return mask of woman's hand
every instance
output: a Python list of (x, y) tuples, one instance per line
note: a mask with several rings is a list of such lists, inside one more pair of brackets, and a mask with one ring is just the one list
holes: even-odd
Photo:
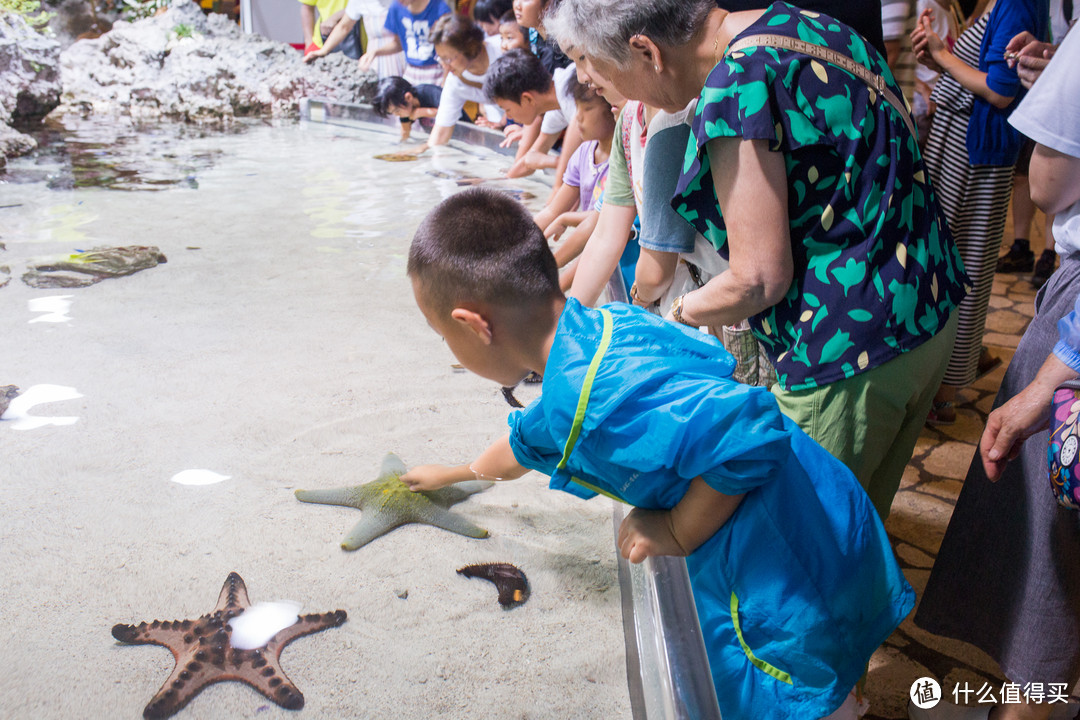
[(1039, 41), (1029, 31), (1023, 31), (1012, 38), (1006, 47), (1006, 56), (1008, 67), (1016, 69), (1020, 80), (1025, 88), (1030, 89), (1046, 67), (1056, 51), (1056, 45)]
[(547, 227), (544, 232), (545, 238), (551, 241), (558, 241), (566, 230), (571, 227), (575, 227), (579, 224), (581, 213), (575, 212), (566, 212), (557, 216)]
[(979, 445), (979, 452), (988, 478), (993, 482), (1000, 478), (1007, 463), (1019, 455), (1023, 442), (1032, 435), (1048, 427), (1053, 392), (1061, 382), (1076, 377), (1076, 373), (1058, 359), (1055, 355), (1051, 354), (1041, 368), (1033, 381), (1017, 394), (990, 414)]
[(319, 58), (326, 56), (328, 54), (327, 50), (323, 47), (312, 51), (307, 53), (303, 57), (303, 63), (310, 63)]
[(401, 481), (414, 492), (435, 490), (452, 484), (460, 480), (460, 470), (449, 466), (434, 464), (417, 466), (400, 476)]
[(677, 541), (673, 533), (670, 510), (649, 510), (634, 508), (621, 523), (617, 542), (621, 555), (632, 563), (639, 563), (648, 557), (661, 555), (684, 556), (688, 554)]
[(376, 58), (375, 50), (370, 50), (362, 56), (358, 61), (358, 67), (361, 72), (366, 72), (370, 69)]
[(922, 64), (936, 72), (942, 72), (943, 70), (939, 63), (937, 56), (942, 53), (949, 53), (948, 48), (943, 40), (933, 29), (931, 24), (933, 16), (932, 10), (928, 8), (921, 15), (917, 25), (911, 36), (913, 51), (918, 61)]

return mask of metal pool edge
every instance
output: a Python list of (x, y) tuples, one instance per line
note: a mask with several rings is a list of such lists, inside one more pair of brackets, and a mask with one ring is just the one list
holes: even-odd
[[(397, 128), (400, 124), (396, 117), (383, 118), (378, 115), (370, 104), (358, 104), (340, 103), (317, 97), (305, 97), (300, 100), (299, 108), (301, 120), (337, 125), (350, 126), (359, 122), (379, 124)], [(505, 137), (501, 133), (474, 125), (470, 123), (458, 122), (455, 126), (452, 143), (485, 147), (497, 153), (512, 156), (516, 153), (514, 149), (498, 147)]]
[[(620, 586), (622, 595), (628, 681), (634, 720), (717, 720), (721, 719), (685, 560), (679, 557), (651, 557), (638, 564), (631, 564), (617, 554)], [(624, 514), (622, 504), (613, 501), (613, 521), (616, 539)]]

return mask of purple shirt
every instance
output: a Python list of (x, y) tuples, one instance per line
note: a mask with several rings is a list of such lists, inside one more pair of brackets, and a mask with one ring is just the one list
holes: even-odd
[(565, 184), (579, 188), (579, 210), (591, 210), (594, 206), (594, 190), (607, 173), (609, 162), (605, 159), (601, 164), (596, 164), (594, 160), (596, 150), (598, 146), (598, 141), (592, 140), (581, 144), (571, 157), (565, 170), (563, 180)]

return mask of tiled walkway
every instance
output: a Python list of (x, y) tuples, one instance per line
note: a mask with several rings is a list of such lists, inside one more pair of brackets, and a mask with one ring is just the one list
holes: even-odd
[[(904, 572), (920, 597), (934, 560), (1005, 369), (1034, 311), (1035, 292), (1026, 275), (998, 274), (995, 281), (984, 344), (1005, 361), (1001, 366), (958, 395), (956, 425), (923, 429), (886, 524)], [(1000, 691), (1003, 680), (994, 661), (971, 645), (928, 634), (914, 625), (910, 616), (872, 659), (867, 690), (871, 704), (867, 720), (898, 720), (906, 717), (909, 688), (918, 677), (930, 676), (939, 680), (947, 691), (963, 681), (976, 690), (986, 682)]]

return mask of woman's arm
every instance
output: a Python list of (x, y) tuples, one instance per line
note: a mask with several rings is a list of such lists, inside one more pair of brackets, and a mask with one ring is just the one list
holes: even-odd
[(376, 58), (378, 57), (397, 53), (403, 50), (399, 36), (384, 30), (380, 43), (370, 49), (359, 59), (358, 64), (360, 70), (364, 72), (368, 71)]
[[(1007, 96), (999, 94), (990, 88), (987, 83), (988, 74), (970, 66), (951, 52), (941, 37), (932, 29), (930, 17), (924, 12), (915, 31), (912, 34), (913, 50), (920, 61), (932, 68), (937, 68), (953, 77), (964, 88), (998, 108), (1003, 109), (1012, 103), (1016, 95)], [(926, 62), (927, 56), (933, 62)]]
[(1080, 159), (1064, 154), (1037, 143), (1031, 159), (1029, 171), (1030, 192), (1032, 201), (1048, 215), (1054, 215), (1068, 208), (1080, 200)]
[(979, 452), (988, 478), (992, 481), (999, 479), (1007, 463), (1019, 455), (1023, 441), (1048, 425), (1053, 392), (1060, 383), (1077, 377), (1077, 372), (1064, 363), (1055, 354), (1050, 354), (1033, 381), (1016, 395), (990, 414), (979, 445)]
[(621, 524), (617, 543), (623, 556), (633, 563), (642, 562), (646, 557), (662, 555), (683, 556), (689, 555), (714, 534), (728, 521), (745, 495), (725, 495), (714, 490), (699, 477), (693, 480), (683, 498), (670, 510), (647, 510), (636, 508), (630, 512)]
[(729, 268), (713, 278), (704, 286), (683, 296), (682, 316), (686, 324), (716, 326), (733, 324), (773, 306), (783, 298), (794, 279), (794, 263), (792, 255), (787, 204), (787, 177), (783, 155), (769, 151), (766, 141), (735, 138), (717, 138), (706, 145), (718, 203), (728, 232)]
[[(586, 213), (584, 219), (579, 222), (575, 229), (560, 241), (555, 247), (554, 254), (558, 267), (563, 268), (580, 255), (591, 237), (597, 225), (600, 212), (593, 210)], [(573, 281), (573, 273), (566, 278), (570, 285)], [(563, 287), (561, 282), (561, 288), (565, 292), (569, 289), (569, 285)]]
[(575, 209), (579, 202), (579, 187), (564, 184), (555, 191), (552, 198), (545, 207), (534, 216), (534, 220), (539, 227), (546, 231), (550, 224), (561, 214)]
[(305, 49), (312, 44), (314, 32), (316, 11), (314, 5), (301, 4), (301, 21), (304, 43)]
[(626, 206), (618, 205), (605, 201), (600, 211), (596, 226), (579, 258), (572, 285), (568, 294), (588, 306), (594, 305), (618, 266), (618, 262), (626, 246), (637, 214), (634, 205)]
[(474, 479), (497, 481), (516, 479), (525, 474), (528, 470), (517, 462), (509, 442), (509, 435), (505, 435), (490, 446), (470, 464), (457, 466), (433, 465), (425, 465), (417, 466), (401, 476), (401, 480), (413, 491), (423, 491), (434, 490), (455, 483)]
[(671, 200), (677, 189), (682, 166), (682, 157), (690, 132), (689, 126), (680, 124), (651, 133), (643, 157), (643, 191), (640, 242), (641, 250), (635, 273), (637, 303), (647, 307), (663, 296), (673, 281), (680, 253), (693, 253), (697, 236), (696, 230), (671, 207)]
[(345, 16), (335, 25), (333, 30), (328, 38), (324, 42), (322, 47), (304, 56), (304, 62), (310, 62), (319, 57), (324, 57), (337, 47), (348, 35), (351, 32), (357, 21)]
[(635, 293), (634, 303), (646, 308), (658, 301), (672, 283), (679, 260), (679, 254), (674, 252), (658, 251), (647, 248), (641, 247), (635, 270)]

